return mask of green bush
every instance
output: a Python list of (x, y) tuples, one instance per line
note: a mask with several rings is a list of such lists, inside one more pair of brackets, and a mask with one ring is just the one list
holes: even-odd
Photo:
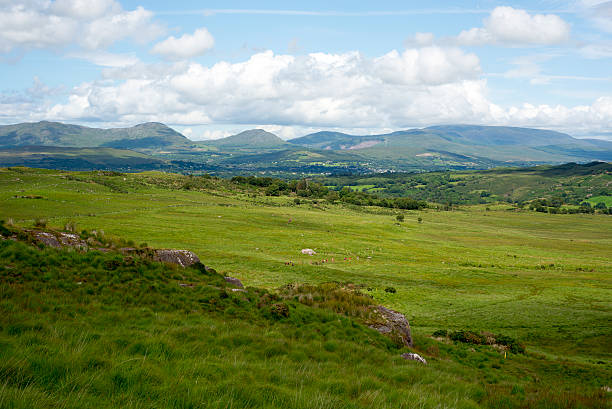
[(444, 329), (440, 329), (433, 332), (432, 336), (437, 337), (445, 337), (448, 335), (448, 331)]

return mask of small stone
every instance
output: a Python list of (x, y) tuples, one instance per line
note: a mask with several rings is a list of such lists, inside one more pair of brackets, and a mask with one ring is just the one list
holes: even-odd
[(427, 361), (419, 355), (415, 353), (405, 353), (401, 355), (401, 357), (407, 360), (412, 360), (423, 363), (425, 365), (427, 365)]
[(227, 276), (223, 278), (225, 279), (225, 281), (237, 288), (242, 289), (245, 287), (239, 279)]

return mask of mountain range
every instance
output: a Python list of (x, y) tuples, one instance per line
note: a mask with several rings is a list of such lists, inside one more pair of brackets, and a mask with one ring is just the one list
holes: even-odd
[[(219, 172), (239, 173), (258, 171), (273, 173), (323, 173), (438, 170), (445, 169), (479, 169), (500, 166), (515, 166), (565, 162), (612, 161), (612, 142), (592, 139), (578, 139), (561, 132), (528, 128), (468, 125), (448, 125), (406, 130), (376, 135), (353, 135), (337, 132), (321, 131), (286, 141), (271, 133), (261, 129), (248, 130), (222, 139), (205, 141), (193, 141), (162, 123), (146, 123), (127, 128), (101, 129), (54, 122), (40, 122), (0, 126), (0, 165), (31, 164), (28, 160), (35, 155), (38, 164), (55, 163), (52, 159), (58, 155), (79, 156), (75, 148), (87, 148), (88, 161), (104, 166), (105, 161), (96, 161), (93, 157), (98, 147), (100, 155), (113, 156), (110, 167), (117, 165), (117, 157), (136, 159), (135, 165), (138, 170), (138, 163), (151, 163), (133, 153), (146, 154), (158, 166), (164, 161), (198, 164), (194, 167)], [(111, 147), (114, 151), (103, 150)]]

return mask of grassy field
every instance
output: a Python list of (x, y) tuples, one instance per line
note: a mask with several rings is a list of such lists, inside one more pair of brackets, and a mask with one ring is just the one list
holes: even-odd
[(600, 203), (603, 203), (608, 207), (612, 206), (612, 196), (594, 196), (589, 198), (586, 200), (594, 206)]
[[(72, 220), (82, 229), (96, 230), (154, 247), (191, 249), (218, 272), (240, 278), (246, 285), (274, 289), (291, 282), (321, 283), (331, 281), (361, 283), (375, 301), (405, 313), (411, 322), (417, 349), (433, 362), (427, 369), (411, 367), (383, 355), (380, 362), (364, 360), (364, 377), (370, 367), (382, 365), (410, 375), (401, 381), (376, 380), (372, 390), (381, 390), (379, 407), (399, 407), (388, 385), (409, 385), (417, 394), (421, 391), (429, 396), (415, 407), (609, 407), (608, 395), (600, 388), (612, 385), (612, 252), (612, 218), (604, 215), (551, 215), (513, 209), (506, 205), (471, 206), (455, 211), (404, 211), (405, 222), (396, 223), (398, 210), (308, 202), (296, 205), (291, 197), (265, 197), (255, 190), (240, 189), (225, 181), (153, 173), (106, 176), (100, 174), (18, 169), (0, 171), (0, 215), (19, 226), (30, 226), (39, 218), (46, 218), (50, 227), (60, 228)], [(502, 358), (488, 347), (467, 348), (433, 340), (430, 336), (437, 329), (487, 331), (516, 337), (527, 345), (527, 354)], [(178, 320), (181, 326), (205, 326), (208, 318), (184, 317), (175, 312), (142, 325), (154, 332)], [(291, 401), (290, 407), (372, 407), (376, 401), (362, 402), (349, 394), (340, 394), (339, 402), (310, 405)], [(284, 369), (272, 371), (292, 378), (300, 369), (329, 380), (351, 368), (339, 365), (325, 374), (291, 364)], [(232, 350), (226, 350), (213, 365), (249, 368), (249, 364), (231, 360)], [(240, 332), (257, 332), (257, 324), (228, 322)], [(187, 360), (169, 370), (162, 376), (179, 376), (180, 365), (193, 365)], [(249, 407), (279, 407), (284, 405), (267, 401)], [(119, 326), (108, 337), (128, 337)], [(1, 389), (2, 395), (23, 393), (17, 388)], [(314, 248), (316, 256), (301, 255), (301, 248)], [(148, 407), (139, 399), (124, 407)], [(223, 328), (224, 337), (238, 336), (231, 328)], [(0, 397), (0, 407), (14, 407), (5, 403), (16, 401)], [(265, 344), (274, 336), (267, 332), (258, 342)], [(208, 407), (248, 407), (242, 400), (237, 405)], [(311, 399), (319, 387), (312, 387), (308, 395)], [(396, 293), (384, 292), (386, 287), (395, 287)], [(454, 382), (458, 383), (448, 390), (443, 386)], [(194, 407), (168, 404), (164, 407)], [(294, 394), (297, 386), (286, 386)], [(498, 393), (500, 401), (490, 398)], [(553, 388), (550, 396), (543, 391)]]

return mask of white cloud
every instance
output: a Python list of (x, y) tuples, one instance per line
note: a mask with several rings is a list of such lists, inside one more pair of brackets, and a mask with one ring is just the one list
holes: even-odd
[(612, 33), (612, 1), (590, 0), (583, 0), (582, 5), (586, 10), (587, 15), (593, 22), (596, 27), (605, 32)]
[(506, 6), (496, 7), (484, 21), (484, 26), (462, 31), (454, 40), (461, 45), (475, 45), (496, 44), (519, 45), (548, 45), (561, 43), (567, 41), (570, 35), (570, 25), (558, 16), (550, 14), (539, 14), (531, 15), (527, 11)]
[(55, 0), (48, 9), (54, 15), (70, 17), (80, 19), (91, 20), (102, 17), (108, 13), (117, 14), (121, 12), (121, 8), (120, 4), (113, 0)]
[(501, 107), (489, 99), (486, 79), (482, 79), (478, 57), (455, 48), (425, 47), (391, 52), (377, 58), (368, 58), (357, 52), (338, 54), (315, 53), (303, 56), (277, 55), (270, 51), (256, 54), (245, 61), (236, 63), (220, 62), (209, 67), (197, 63), (149, 64), (139, 63), (128, 67), (107, 69), (103, 80), (84, 83), (72, 90), (67, 100), (62, 103), (34, 110), (24, 115), (45, 119), (82, 122), (87, 121), (128, 125), (148, 121), (158, 121), (193, 130), (192, 138), (218, 138), (227, 134), (199, 132), (198, 126), (209, 125), (259, 126), (288, 138), (296, 135), (292, 129), (334, 128), (339, 129), (395, 129), (444, 123), (465, 123), (547, 127), (565, 130), (576, 129), (607, 130), (612, 129), (612, 97), (601, 97), (591, 105), (571, 107), (527, 104), (515, 107)]
[(163, 41), (158, 43), (152, 48), (151, 52), (162, 56), (163, 58), (171, 60), (178, 60), (191, 58), (203, 54), (209, 50), (214, 46), (214, 41), (213, 37), (206, 28), (203, 27), (198, 29), (192, 34), (185, 34), (179, 38), (172, 36)]
[(153, 13), (140, 7), (131, 11), (126, 11), (121, 8), (120, 4), (112, 0), (57, 0), (53, 2), (41, 0), (7, 2), (0, 3), (0, 52), (9, 52), (15, 49), (23, 49), (60, 48), (75, 44), (87, 50), (99, 50), (128, 37), (138, 41), (150, 41), (162, 33), (162, 27), (152, 21)]
[(405, 42), (405, 46), (409, 48), (417, 46), (415, 47), (429, 46), (433, 45), (435, 41), (435, 37), (433, 33), (427, 32), (417, 32), (412, 36), (408, 37)]
[(608, 58), (612, 57), (612, 43), (600, 43), (598, 44), (589, 44), (584, 46), (579, 49), (581, 55), (586, 58), (591, 59), (595, 59)]
[(138, 58), (132, 54), (125, 54), (111, 53), (104, 51), (84, 51), (82, 52), (68, 53), (66, 57), (83, 59), (100, 66), (105, 67), (124, 67), (134, 65), (139, 62)]

